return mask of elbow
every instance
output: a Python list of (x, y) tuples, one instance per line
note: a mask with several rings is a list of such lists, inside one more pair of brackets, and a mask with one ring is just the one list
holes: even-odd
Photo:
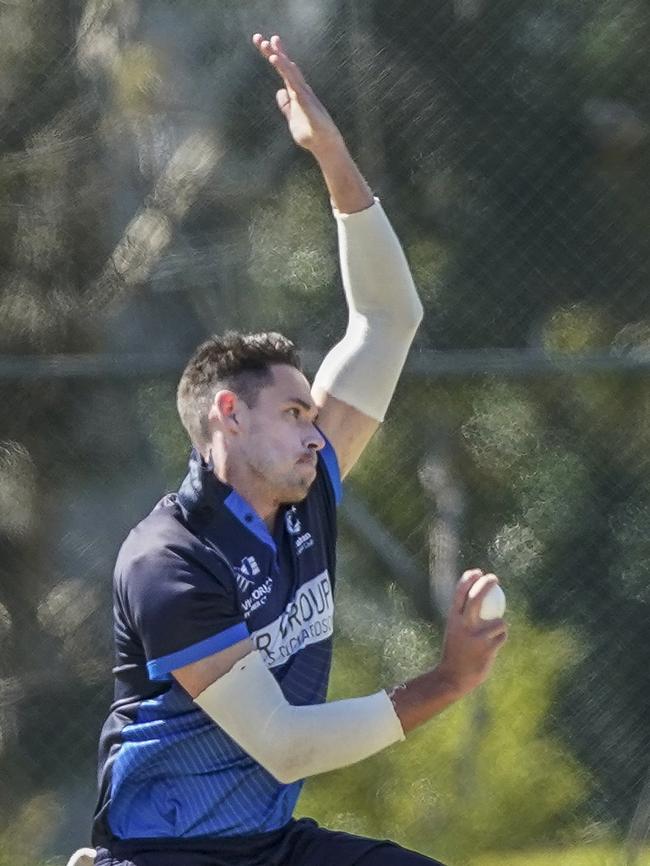
[(414, 289), (412, 293), (408, 298), (402, 298), (399, 303), (395, 303), (391, 308), (380, 310), (374, 310), (363, 317), (362, 323), (366, 333), (374, 332), (383, 334), (384, 338), (410, 343), (418, 329), (423, 319), (424, 311), (422, 304)]
[(415, 293), (411, 307), (410, 327), (414, 336), (422, 321), (424, 316), (424, 308), (417, 293)]
[(249, 755), (280, 783), (288, 785), (304, 778), (308, 774), (304, 771), (307, 757), (304, 748), (300, 748), (300, 743), (296, 742), (296, 738), (286, 737), (286, 731), (274, 727), (261, 732), (262, 736), (258, 736), (255, 741), (246, 744)]
[(424, 309), (415, 287), (411, 280), (410, 284), (406, 290), (401, 293), (401, 299), (399, 304), (395, 304), (390, 318), (395, 329), (401, 331), (404, 335), (411, 339), (413, 338), (423, 319), (424, 313)]
[(301, 780), (306, 776), (295, 753), (286, 748), (275, 748), (272, 755), (269, 755), (267, 760), (261, 764), (280, 784), (288, 785)]
[(393, 320), (393, 327), (401, 332), (406, 340), (412, 341), (423, 319), (424, 311), (422, 304), (414, 289), (413, 293)]
[(409, 294), (410, 304), (409, 303), (410, 323), (414, 335), (423, 320), (424, 314), (424, 309), (415, 285), (411, 277), (411, 290)]
[(284, 766), (276, 768), (275, 770), (267, 770), (280, 784), (289, 785), (294, 783), (303, 779), (305, 777), (300, 773), (296, 772), (289, 766), (285, 767)]

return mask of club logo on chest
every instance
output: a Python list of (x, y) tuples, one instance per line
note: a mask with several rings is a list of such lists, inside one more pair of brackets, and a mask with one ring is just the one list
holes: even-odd
[(286, 512), (285, 519), (285, 523), (288, 533), (295, 537), (295, 545), (297, 556), (312, 547), (314, 543), (311, 533), (307, 532), (302, 533), (302, 525), (297, 513), (295, 506), (294, 506)]
[(297, 514), (295, 506), (294, 506), (286, 512), (285, 518), (285, 522), (287, 530), (291, 535), (298, 535), (301, 531), (302, 526)]
[(236, 583), (242, 597), (240, 601), (245, 618), (259, 608), (265, 605), (273, 589), (273, 576), (268, 576), (259, 586), (257, 579), (262, 572), (254, 556), (247, 556), (242, 559), (241, 564), (233, 566)]
[(242, 560), (240, 564), (233, 567), (238, 588), (244, 593), (249, 591), (254, 584), (254, 578), (260, 574), (260, 569), (256, 559), (252, 556), (245, 556)]

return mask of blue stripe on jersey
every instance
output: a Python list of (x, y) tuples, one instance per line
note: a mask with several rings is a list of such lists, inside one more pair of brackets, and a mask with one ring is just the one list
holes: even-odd
[(276, 545), (265, 523), (248, 502), (234, 490), (225, 498), (223, 504), (244, 526), (255, 534), (259, 540), (271, 548), (275, 554), (276, 550)]
[[(247, 754), (195, 704), (177, 684), (160, 697), (141, 702), (135, 723), (126, 726), (122, 732), (122, 744), (113, 764), (109, 822), (112, 833), (119, 838), (184, 838), (212, 835), (234, 836), (268, 831), (282, 827), (290, 820), (302, 787), (301, 781), (283, 786)], [(321, 651), (322, 660), (328, 654)]]
[(243, 640), (249, 636), (249, 632), (245, 622), (241, 622), (220, 632), (215, 635), (169, 655), (147, 662), (147, 670), (151, 681), (167, 681), (171, 679), (171, 671), (180, 668), (225, 649)]
[(325, 445), (319, 453), (326, 467), (334, 492), (336, 505), (339, 505), (342, 499), (342, 484), (338, 459), (335, 451), (328, 439), (325, 439)]

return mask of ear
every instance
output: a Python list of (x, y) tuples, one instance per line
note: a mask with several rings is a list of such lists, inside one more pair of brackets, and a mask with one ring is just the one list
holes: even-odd
[(235, 393), (229, 390), (221, 390), (216, 393), (208, 414), (208, 419), (211, 424), (215, 424), (223, 430), (230, 433), (235, 434), (239, 432), (239, 421), (238, 414), (241, 410), (241, 402)]

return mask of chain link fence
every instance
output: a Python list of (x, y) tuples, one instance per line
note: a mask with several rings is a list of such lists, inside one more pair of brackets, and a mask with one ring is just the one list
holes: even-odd
[(501, 573), (510, 604), (511, 638), (489, 683), (397, 748), (348, 770), (309, 780), (299, 810), (341, 829), (393, 838), (457, 866), (579, 866), (650, 863), (649, 699), (650, 505), (649, 97), (646, 69), (650, 16), (645, 3), (598, 0), (457, 0), (435, 4), (289, 0), (275, 2), (102, 0), (38, 2), (0, 7), (6, 49), (0, 59), (2, 243), (0, 267), (0, 865), (58, 864), (87, 838), (94, 800), (96, 738), (111, 699), (111, 571), (117, 548), (132, 525), (182, 479), (187, 448), (173, 409), (175, 382), (186, 357), (205, 334), (230, 328), (282, 330), (303, 347), (309, 371), (343, 330), (346, 313), (338, 281), (334, 228), (320, 178), (308, 155), (296, 151), (274, 106), (275, 81), (248, 43), (252, 31), (280, 32), (339, 125), (401, 236), (425, 305), (425, 318), (388, 418), (351, 477), (342, 509), (336, 659), (330, 697), (356, 694), (419, 672), (435, 663), (451, 584), (466, 565), (489, 567)]

